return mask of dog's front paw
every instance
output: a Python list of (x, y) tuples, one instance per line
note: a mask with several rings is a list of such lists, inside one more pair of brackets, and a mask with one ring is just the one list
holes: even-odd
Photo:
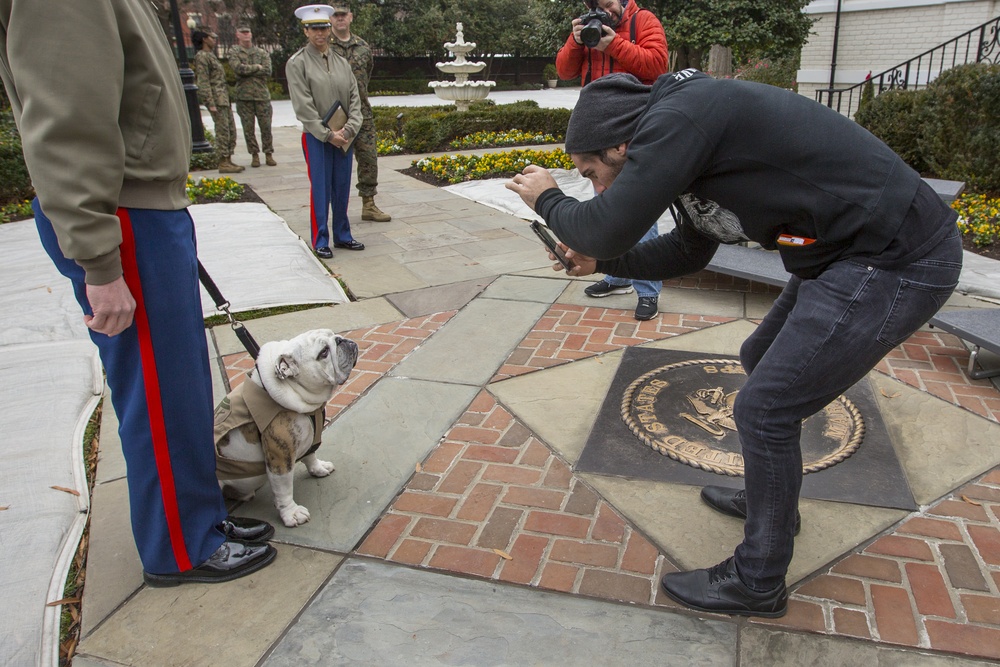
[(314, 477), (324, 477), (330, 475), (335, 469), (335, 468), (332, 462), (317, 459), (307, 462), (307, 468), (310, 474)]
[(296, 504), (290, 506), (279, 510), (279, 513), (285, 526), (289, 527), (293, 527), (304, 524), (310, 520), (310, 513), (306, 507)]

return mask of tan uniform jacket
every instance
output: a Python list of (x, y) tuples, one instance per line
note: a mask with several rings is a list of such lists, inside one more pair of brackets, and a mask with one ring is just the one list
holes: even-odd
[(322, 122), (322, 117), (331, 107), (337, 99), (348, 113), (347, 132), (348, 139), (355, 137), (360, 129), (362, 121), (361, 103), (357, 83), (347, 60), (328, 48), (327, 53), (323, 55), (310, 44), (292, 55), (286, 65), (286, 75), (291, 99), (297, 119), (303, 124), (303, 131), (308, 132), (318, 140), (328, 142), (331, 132)]
[[(0, 0), (0, 75), (6, 88), (21, 137), (26, 165), (46, 216), (52, 221), (63, 254), (84, 268), (88, 284), (107, 284), (122, 275), (119, 247), (122, 241), (119, 221), (115, 214), (118, 207), (177, 210), (189, 205), (185, 190), (191, 152), (191, 132), (187, 104), (172, 53), (152, 3), (147, 0), (94, 0), (53, 4), (36, 0)], [(57, 65), (45, 54), (61, 54)]]
[[(264, 461), (238, 461), (223, 457), (219, 450), (219, 442), (226, 434), (247, 424), (254, 424), (258, 433), (263, 433), (278, 414), (287, 410), (272, 399), (270, 395), (254, 382), (246, 380), (222, 400), (215, 410), (214, 436), (216, 448), (217, 475), (220, 480), (248, 478), (266, 474)], [(312, 414), (314, 431), (314, 439), (308, 455), (320, 446), (324, 422), (324, 410), (321, 408)]]

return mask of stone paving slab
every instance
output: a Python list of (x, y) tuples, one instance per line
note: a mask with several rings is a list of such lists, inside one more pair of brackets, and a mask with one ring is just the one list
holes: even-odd
[(428, 341), (418, 353), (408, 358), (393, 370), (393, 376), (400, 377), (433, 379), (442, 382), (454, 382), (481, 385), (486, 383), (514, 347), (547, 309), (547, 304), (480, 298), (472, 302), (450, 321), (448, 328)]
[(264, 662), (265, 667), (297, 666), (302, 664), (513, 665), (612, 665), (657, 663), (675, 665), (733, 665), (736, 646), (736, 627), (729, 622), (699, 619), (642, 608), (595, 601), (486, 582), (469, 580), (354, 559), (343, 566)]
[(230, 667), (251, 667), (257, 664), (261, 656), (279, 637), (339, 564), (341, 557), (319, 551), (278, 544), (277, 559), (266, 569), (232, 582), (212, 584), (190, 584), (173, 588), (143, 588), (114, 614), (114, 623), (106, 623), (81, 641), (77, 652), (84, 657), (137, 667), (185, 667), (193, 665), (226, 665)]
[(311, 520), (304, 525), (287, 528), (277, 518), (270, 487), (265, 484), (253, 500), (240, 507), (239, 513), (275, 522), (277, 541), (343, 552), (353, 549), (412, 473), (417, 463), (424, 459), (475, 396), (476, 387), (406, 378), (393, 378), (378, 383), (323, 432), (323, 444), (316, 454), (321, 458), (333, 462), (337, 469), (327, 478), (312, 479), (302, 465), (296, 467), (294, 494), (296, 501), (310, 510)]

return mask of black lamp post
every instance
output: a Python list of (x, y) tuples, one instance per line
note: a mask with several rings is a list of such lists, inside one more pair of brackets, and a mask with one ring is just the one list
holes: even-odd
[(204, 153), (211, 152), (212, 148), (205, 138), (197, 96), (197, 90), (194, 73), (190, 68), (187, 59), (186, 49), (177, 1), (170, 0), (170, 6), (173, 26), (174, 26), (180, 76), (186, 96), (192, 131), (192, 149), (194, 153)]

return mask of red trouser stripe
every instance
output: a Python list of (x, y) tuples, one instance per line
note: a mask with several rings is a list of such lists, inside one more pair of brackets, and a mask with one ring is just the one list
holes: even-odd
[(147, 314), (144, 303), (142, 286), (135, 255), (135, 241), (128, 211), (120, 207), (117, 212), (122, 232), (121, 259), (125, 281), (136, 303), (135, 320), (152, 442), (164, 509), (171, 545), (180, 572), (192, 569), (188, 556), (181, 524), (165, 426), (158, 375)]
[(307, 176), (310, 182), (310, 210), (311, 232), (312, 233), (311, 244), (314, 248), (317, 241), (318, 229), (316, 218), (312, 180), (310, 168), (309, 151), (305, 133), (303, 133), (301, 140), (307, 168)]

